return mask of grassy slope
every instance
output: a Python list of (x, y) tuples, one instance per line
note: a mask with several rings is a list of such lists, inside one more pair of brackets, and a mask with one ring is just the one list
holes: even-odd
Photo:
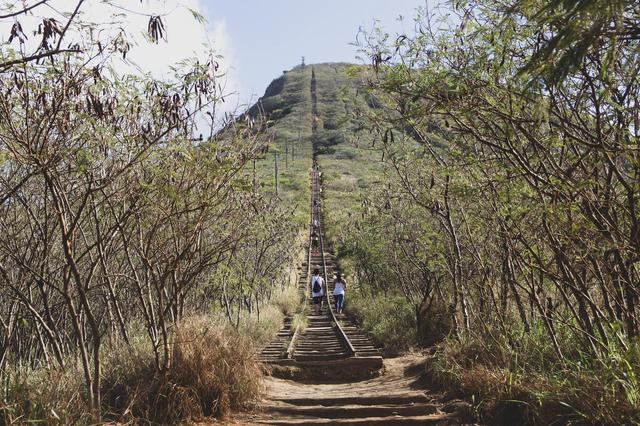
[[(349, 215), (359, 214), (363, 200), (369, 188), (380, 183), (381, 171), (380, 154), (370, 149), (373, 139), (367, 131), (359, 130), (354, 113), (354, 105), (367, 108), (366, 103), (357, 90), (360, 81), (347, 73), (352, 65), (344, 63), (323, 63), (294, 68), (273, 81), (257, 105), (251, 109), (255, 112), (261, 106), (270, 122), (268, 134), (275, 135), (268, 151), (257, 165), (257, 174), (260, 190), (265, 196), (275, 195), (275, 172), (274, 167), (275, 151), (278, 156), (278, 195), (288, 208), (296, 208), (296, 222), (306, 224), (308, 219), (310, 194), (308, 174), (312, 161), (311, 120), (311, 102), (310, 87), (312, 68), (315, 72), (317, 88), (319, 121), (317, 137), (318, 147), (318, 161), (324, 174), (324, 210), (330, 239), (339, 238), (340, 230), (349, 225)], [(289, 151), (289, 166), (285, 168), (286, 143)], [(250, 167), (245, 174), (250, 182), (252, 171)], [(295, 160), (291, 156), (292, 145), (295, 151)], [(298, 140), (299, 130), (302, 137)]]
[[(275, 195), (275, 158), (277, 153), (278, 163), (278, 195), (286, 209), (294, 212), (295, 221), (302, 226), (308, 222), (310, 193), (308, 173), (312, 163), (311, 134), (311, 110), (310, 93), (311, 67), (296, 67), (274, 80), (258, 103), (250, 111), (256, 113), (261, 107), (269, 121), (269, 129), (264, 136), (270, 141), (269, 149), (257, 163), (256, 172), (259, 192), (268, 197)], [(253, 171), (251, 165), (245, 173), (250, 183)]]

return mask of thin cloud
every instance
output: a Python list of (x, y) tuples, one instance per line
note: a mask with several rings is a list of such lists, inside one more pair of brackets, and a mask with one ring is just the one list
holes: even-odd
[[(91, 34), (91, 38), (111, 38), (124, 31), (131, 46), (125, 58), (115, 57), (113, 67), (118, 73), (149, 74), (158, 79), (169, 80), (173, 77), (172, 67), (187, 59), (196, 58), (203, 63), (214, 58), (220, 65), (219, 69), (224, 75), (220, 82), (227, 94), (224, 104), (220, 106), (219, 112), (232, 112), (237, 105), (237, 94), (241, 89), (240, 82), (235, 78), (234, 65), (233, 43), (224, 20), (217, 20), (210, 23), (200, 18), (210, 16), (202, 0), (148, 0), (144, 2), (121, 0), (103, 0), (86, 2), (79, 17), (84, 22), (94, 24), (95, 28)], [(35, 33), (42, 18), (53, 17), (62, 23), (66, 21), (65, 15), (76, 4), (67, 0), (54, 0), (25, 15), (21, 15), (17, 18), (0, 21), (0, 42), (5, 50), (7, 46), (9, 33), (14, 22), (18, 19), (29, 38), (24, 46), (25, 52), (36, 51), (40, 37)], [(162, 39), (155, 43), (150, 41), (146, 32), (150, 16), (160, 16), (165, 28)], [(85, 41), (80, 35), (69, 34), (64, 44), (76, 43), (83, 45)], [(19, 44), (15, 41), (10, 45), (17, 49)]]

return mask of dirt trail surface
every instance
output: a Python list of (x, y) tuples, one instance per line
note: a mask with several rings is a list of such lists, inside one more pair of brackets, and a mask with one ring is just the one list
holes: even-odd
[(320, 384), (314, 383), (305, 383), (271, 377), (266, 377), (266, 393), (261, 405), (254, 413), (244, 413), (230, 420), (228, 424), (247, 425), (271, 424), (278, 425), (453, 425), (474, 424), (464, 421), (468, 414), (468, 405), (460, 401), (444, 400), (441, 394), (429, 391), (422, 377), (426, 357), (418, 354), (411, 354), (399, 358), (385, 359), (383, 374), (371, 379), (357, 382)]

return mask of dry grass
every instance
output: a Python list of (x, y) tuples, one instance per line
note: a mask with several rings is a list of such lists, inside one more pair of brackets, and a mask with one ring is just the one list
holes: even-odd
[(300, 333), (304, 332), (306, 329), (308, 325), (308, 319), (307, 317), (308, 313), (308, 309), (306, 309), (301, 312), (295, 314), (293, 317), (291, 325), (292, 330), (298, 329)]
[[(302, 309), (297, 288), (290, 287), (277, 297), (274, 304), (262, 307), (261, 312), (243, 316), (237, 329), (232, 328), (223, 318), (212, 316), (195, 316), (186, 318), (171, 331), (170, 365), (166, 371), (157, 372), (152, 346), (143, 328), (132, 325), (130, 329), (130, 345), (118, 344), (104, 346), (103, 353), (102, 411), (104, 419), (127, 424), (173, 424), (199, 420), (210, 416), (222, 418), (232, 411), (252, 408), (261, 394), (263, 374), (255, 358), (256, 351), (270, 341), (282, 326), (283, 314), (294, 314)], [(57, 425), (95, 423), (96, 414), (89, 411), (85, 398), (85, 387), (81, 368), (70, 360), (65, 370), (41, 368), (4, 371), (2, 375), (2, 398), (0, 402), (0, 426), (33, 423)]]
[(278, 308), (283, 315), (287, 316), (292, 315), (299, 311), (302, 303), (302, 298), (299, 292), (299, 290), (296, 285), (291, 285), (286, 287), (282, 292), (276, 295), (273, 299), (273, 305)]
[[(528, 354), (511, 352), (500, 345), (489, 345), (477, 338), (457, 340), (450, 338), (438, 347), (433, 359), (427, 364), (427, 374), (438, 387), (458, 396), (471, 398), (482, 421), (488, 424), (503, 425), (519, 424), (524, 425), (570, 424), (575, 425), (601, 425), (640, 424), (640, 406), (629, 398), (629, 389), (619, 380), (613, 381), (603, 369), (595, 364), (589, 365), (584, 361), (554, 368), (538, 368), (527, 360)], [(523, 357), (520, 361), (513, 361), (518, 357)]]
[(67, 370), (45, 368), (33, 369), (11, 370), (3, 372), (2, 400), (0, 402), (0, 425), (27, 424), (37, 423), (51, 425), (82, 424), (90, 422), (92, 415), (88, 410), (83, 396), (84, 386), (82, 371), (78, 366), (72, 364), (67, 366)]
[(250, 338), (205, 317), (195, 317), (183, 321), (175, 330), (171, 354), (171, 364), (167, 371), (158, 373), (153, 367), (153, 358), (147, 347), (139, 347), (131, 352), (112, 353), (105, 369), (105, 381), (104, 406), (109, 409), (110, 417), (117, 421), (135, 423), (170, 424), (211, 416), (224, 417), (232, 410), (248, 408), (254, 404), (261, 392), (261, 373), (254, 357), (254, 345)]
[[(223, 418), (232, 411), (252, 408), (262, 392), (262, 372), (255, 358), (256, 350), (270, 340), (282, 325), (282, 314), (278, 308), (270, 306), (263, 308), (259, 320), (256, 314), (243, 317), (237, 331), (220, 318), (200, 316), (185, 318), (171, 333), (170, 365), (166, 371), (157, 372), (151, 344), (143, 329), (131, 326), (130, 335), (131, 345), (106, 345), (103, 352), (102, 412), (103, 419), (126, 424), (174, 424), (199, 420), (212, 416)], [(95, 423), (95, 415), (89, 411), (85, 398), (83, 374), (80, 367), (70, 362), (66, 370), (41, 368), (3, 371), (2, 396), (0, 403), (0, 426), (32, 423), (58, 425)]]
[(268, 305), (262, 308), (259, 316), (255, 313), (250, 315), (246, 314), (242, 317), (238, 328), (245, 337), (249, 338), (256, 350), (261, 348), (267, 344), (275, 335), (282, 326), (283, 322), (283, 315), (279, 307)]

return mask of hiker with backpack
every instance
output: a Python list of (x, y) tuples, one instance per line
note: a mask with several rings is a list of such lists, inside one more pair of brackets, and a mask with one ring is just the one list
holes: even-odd
[(344, 279), (344, 274), (336, 273), (334, 284), (333, 296), (335, 301), (335, 308), (337, 314), (343, 314), (346, 287), (347, 285)]
[(311, 239), (312, 249), (317, 250), (319, 246), (319, 240), (318, 235), (315, 230), (314, 230), (311, 235)]
[(315, 315), (319, 315), (321, 311), (324, 294), (324, 289), (325, 285), (324, 280), (320, 275), (319, 269), (315, 268), (313, 271), (313, 275), (311, 279), (312, 296), (313, 302), (314, 311)]

